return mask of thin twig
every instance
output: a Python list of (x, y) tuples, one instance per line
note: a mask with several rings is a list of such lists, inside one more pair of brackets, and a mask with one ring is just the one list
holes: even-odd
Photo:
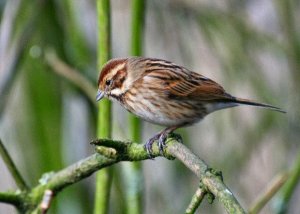
[(53, 50), (47, 50), (45, 53), (45, 57), (46, 61), (51, 68), (58, 74), (65, 78), (72, 83), (82, 91), (89, 99), (92, 103), (96, 105), (95, 99), (96, 91), (97, 90), (90, 81), (86, 78), (79, 72), (72, 68), (60, 59)]
[(287, 180), (288, 178), (288, 173), (284, 173), (277, 176), (273, 179), (263, 192), (257, 199), (250, 208), (249, 210), (249, 214), (256, 214), (260, 212), (263, 207), (267, 204), (278, 191)]
[(25, 181), (18, 170), (11, 157), (5, 147), (1, 139), (0, 140), (0, 154), (3, 160), (11, 174), (14, 179), (17, 186), (22, 190), (27, 190), (28, 188), (28, 187)]
[(191, 214), (195, 213), (196, 209), (197, 209), (207, 193), (207, 192), (203, 187), (199, 186), (196, 191), (188, 207), (185, 212), (187, 214)]

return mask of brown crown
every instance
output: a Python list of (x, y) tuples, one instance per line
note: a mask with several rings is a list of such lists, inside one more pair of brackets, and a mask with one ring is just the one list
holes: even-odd
[(107, 75), (112, 70), (117, 66), (120, 64), (125, 63), (123, 62), (127, 61), (127, 58), (121, 58), (119, 59), (113, 59), (107, 62), (103, 67), (100, 74), (98, 81), (98, 86), (100, 85), (103, 80)]

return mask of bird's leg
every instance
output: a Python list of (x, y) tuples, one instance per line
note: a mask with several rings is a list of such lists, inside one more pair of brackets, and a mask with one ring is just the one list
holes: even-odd
[(154, 142), (160, 138), (161, 134), (161, 132), (158, 133), (148, 140), (144, 146), (144, 147), (146, 150), (150, 158), (153, 159), (152, 150), (152, 146)]
[(166, 145), (165, 143), (168, 135), (174, 131), (176, 129), (180, 127), (178, 126), (171, 126), (173, 127), (168, 127), (162, 131), (158, 133), (148, 140), (146, 144), (144, 146), (150, 158), (153, 158), (152, 151), (152, 146), (155, 141), (158, 140), (158, 145), (160, 153), (161, 154), (163, 154), (163, 150)]
[(160, 134), (158, 141), (158, 145), (160, 154), (163, 154), (163, 150), (166, 145), (166, 140), (169, 134), (173, 132), (174, 130), (178, 128), (178, 126), (171, 126), (173, 127), (169, 127), (163, 130)]

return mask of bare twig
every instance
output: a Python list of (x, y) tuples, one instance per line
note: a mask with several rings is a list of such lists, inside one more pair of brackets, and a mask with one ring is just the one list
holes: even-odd
[(19, 172), (11, 157), (5, 147), (1, 139), (0, 140), (0, 154), (3, 160), (11, 174), (14, 179), (16, 184), (20, 189), (21, 190), (27, 190), (28, 188), (28, 187), (25, 181)]
[(82, 91), (89, 99), (92, 103), (96, 105), (95, 98), (96, 90), (97, 90), (87, 78), (86, 78), (79, 72), (72, 68), (60, 59), (53, 50), (47, 50), (45, 53), (45, 57), (46, 61), (51, 68), (58, 74), (65, 78), (72, 83)]
[(260, 212), (263, 207), (267, 204), (278, 191), (287, 180), (288, 178), (288, 174), (286, 173), (276, 176), (266, 188), (263, 192), (253, 204), (251, 207), (250, 205), (249, 214), (256, 214)]
[(199, 186), (196, 191), (188, 207), (185, 212), (187, 214), (191, 214), (195, 213), (196, 210), (199, 206), (204, 198), (204, 197), (207, 193), (207, 192), (203, 187)]

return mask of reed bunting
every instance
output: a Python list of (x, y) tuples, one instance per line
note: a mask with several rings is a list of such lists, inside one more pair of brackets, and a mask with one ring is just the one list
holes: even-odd
[(98, 101), (105, 97), (118, 102), (129, 111), (144, 120), (167, 127), (147, 141), (145, 148), (150, 156), (152, 152), (152, 145), (157, 139), (160, 151), (162, 152), (168, 134), (178, 128), (194, 124), (204, 118), (208, 114), (217, 110), (234, 107), (240, 105), (249, 105), (267, 108), (276, 111), (285, 112), (279, 108), (271, 105), (260, 103), (245, 99), (235, 97), (227, 93), (219, 84), (204, 76), (169, 61), (154, 58), (136, 57), (123, 58), (113, 59), (107, 62), (102, 68), (98, 82), (98, 90), (96, 100)]

